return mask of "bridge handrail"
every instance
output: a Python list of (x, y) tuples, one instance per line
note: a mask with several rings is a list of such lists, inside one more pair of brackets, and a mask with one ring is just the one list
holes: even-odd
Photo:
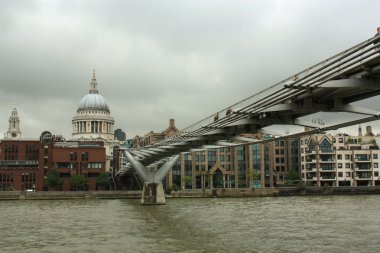
[[(362, 42), (357, 45), (350, 48), (329, 58), (329, 59), (323, 61), (296, 74), (289, 77), (284, 80), (265, 89), (224, 109), (195, 123), (185, 128), (180, 132), (190, 133), (214, 122), (214, 118), (216, 115), (226, 117), (230, 116), (222, 116), (226, 115), (228, 110), (238, 114), (245, 107), (244, 104), (249, 103), (251, 100), (256, 99), (270, 91), (273, 93), (273, 89), (276, 88), (282, 89), (283, 85), (291, 81), (296, 77), (298, 79), (294, 81), (294, 85), (295, 84), (300, 81), (317, 73), (321, 70), (336, 63), (366, 47), (380, 40), (380, 36), (378, 36)], [(374, 44), (369, 50), (373, 49), (375, 46)], [(362, 55), (360, 54), (353, 58)], [(372, 55), (376, 53), (370, 54)]]

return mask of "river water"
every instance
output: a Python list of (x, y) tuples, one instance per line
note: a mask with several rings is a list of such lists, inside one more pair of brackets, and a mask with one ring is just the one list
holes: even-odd
[(380, 195), (366, 196), (335, 196), (247, 198), (167, 199), (167, 205), (159, 206), (141, 206), (138, 200), (102, 200), (90, 199), (86, 200), (0, 201), (0, 252), (212, 252), (367, 252), (380, 252)]

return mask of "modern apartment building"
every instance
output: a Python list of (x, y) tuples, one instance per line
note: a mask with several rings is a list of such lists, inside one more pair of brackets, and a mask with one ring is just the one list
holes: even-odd
[[(276, 141), (269, 141), (272, 136), (266, 135), (249, 135), (250, 138), (267, 141), (264, 143), (227, 147), (193, 150), (181, 154), (180, 158), (170, 171), (163, 183), (164, 187), (173, 187), (174, 185), (182, 189), (228, 188), (257, 188), (274, 187), (282, 184), (286, 184), (288, 171), (293, 169), (298, 171), (299, 165), (299, 143), (297, 139), (288, 139)], [(155, 133), (151, 133), (145, 134), (143, 139), (136, 137), (133, 141), (136, 148), (155, 143), (169, 136), (160, 134), (161, 138), (153, 138)], [(114, 150), (114, 163), (116, 170), (121, 168), (126, 165), (125, 157), (122, 150), (118, 151)], [(137, 186), (136, 178), (129, 175), (123, 180), (127, 184)], [(170, 120), (169, 128), (161, 133), (166, 133), (169, 129), (173, 129), (174, 124), (174, 120)]]
[(378, 144), (380, 141), (380, 136), (374, 136), (370, 128), (367, 127), (367, 133), (363, 136), (335, 135), (321, 134), (309, 136), (305, 136), (300, 139), (301, 163), (301, 175), (302, 181), (308, 185), (321, 186), (327, 185), (332, 186), (371, 186), (380, 185), (380, 175), (379, 162), (380, 152)]

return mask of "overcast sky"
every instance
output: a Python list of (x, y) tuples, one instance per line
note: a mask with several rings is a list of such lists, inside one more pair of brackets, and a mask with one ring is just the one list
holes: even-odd
[(70, 139), (72, 128), (71, 121), (82, 97), (88, 93), (92, 72), (96, 68), (99, 93), (106, 98), (115, 121), (115, 128), (123, 128), (129, 138), (151, 131), (163, 131), (168, 125), (170, 117), (175, 119), (177, 127), (181, 129), (224, 108), (354, 45), (373, 36), (380, 25), (379, 13), (380, 1), (328, 0), (277, 0), (250, 1), (246, 0), (136, 0), (132, 1), (88, 0), (48, 0), (30, 1), (0, 0), (0, 135), (8, 131), (8, 121), (14, 102), (17, 107), (21, 121), (21, 129), (25, 138), (38, 138), (45, 129)]

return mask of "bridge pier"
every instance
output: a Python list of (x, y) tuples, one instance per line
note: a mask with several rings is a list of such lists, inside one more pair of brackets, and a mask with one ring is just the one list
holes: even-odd
[(166, 204), (166, 201), (163, 188), (162, 183), (157, 183), (145, 182), (143, 188), (142, 196), (141, 201), (141, 205), (157, 205)]
[(179, 155), (174, 156), (163, 164), (160, 169), (155, 172), (150, 171), (142, 164), (133, 157), (130, 153), (126, 151), (126, 157), (138, 174), (143, 181), (144, 182), (142, 195), (141, 202), (142, 205), (161, 205), (166, 203), (164, 192), (162, 184), (162, 181), (165, 177), (169, 171), (178, 159)]

